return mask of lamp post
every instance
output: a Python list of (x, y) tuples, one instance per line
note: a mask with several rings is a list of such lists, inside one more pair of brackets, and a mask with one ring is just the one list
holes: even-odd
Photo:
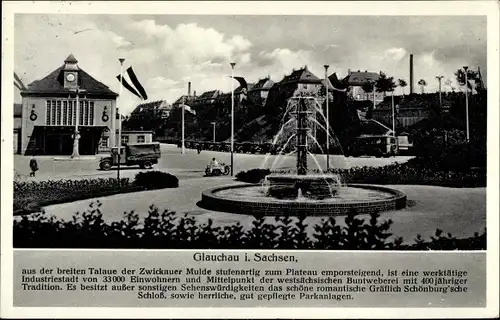
[(230, 63), (231, 67), (231, 176), (233, 176), (234, 155), (234, 82), (233, 84), (234, 76), (234, 68), (236, 64), (236, 63), (232, 62)]
[(326, 108), (326, 129), (327, 133), (326, 134), (326, 153), (327, 151), (326, 160), (326, 164), (327, 172), (329, 169), (329, 158), (330, 154), (329, 147), (329, 125), (330, 127), (329, 120), (329, 106), (328, 85), (328, 78), (327, 74), (329, 66), (329, 65), (324, 64), (325, 72), (325, 88)]
[(466, 107), (466, 139), (467, 143), (468, 143), (470, 139), (469, 132), (469, 121), (468, 102), (468, 76), (467, 72), (468, 70), (468, 66), (464, 66), (463, 68), (465, 72), (465, 89)]
[[(120, 173), (121, 151), (121, 142), (122, 128), (121, 113), (120, 111), (122, 99), (123, 79), (123, 62), (126, 60), (123, 58), (119, 58), (120, 66), (120, 90), (119, 95), (120, 101), (120, 105), (117, 109), (118, 123), (118, 135), (117, 148), (118, 156), (117, 154), (118, 159), (117, 170), (117, 179), (120, 184)], [(117, 132), (113, 132), (114, 135)]]
[(215, 137), (216, 131), (216, 122), (211, 122), (211, 123), (213, 126), (213, 143), (217, 142), (216, 141)]
[(392, 126), (393, 136), (396, 137), (395, 130), (395, 112), (394, 95), (394, 87), (391, 92), (391, 96), (392, 114)]
[(73, 151), (71, 157), (72, 158), (77, 158), (80, 156), (79, 153), (79, 141), (80, 137), (79, 128), (80, 115), (79, 106), (80, 102), (79, 101), (79, 93), (85, 91), (77, 87), (76, 90), (76, 107), (74, 108), (76, 116), (75, 119), (75, 127), (73, 141)]
[(443, 76), (436, 76), (437, 81), (438, 79), (439, 85), (439, 104), (441, 110), (442, 107), (442, 100), (441, 85)]

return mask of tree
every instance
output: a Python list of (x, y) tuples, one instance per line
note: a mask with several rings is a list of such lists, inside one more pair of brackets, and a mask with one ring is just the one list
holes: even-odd
[(424, 88), (427, 84), (427, 83), (424, 79), (420, 79), (418, 82), (418, 85), (422, 86), (421, 87), (421, 93), (424, 94)]
[(374, 84), (372, 82), (368, 81), (364, 83), (363, 82), (362, 89), (365, 92), (366, 100), (368, 100), (368, 94), (372, 92), (374, 87)]
[(393, 91), (396, 86), (395, 82), (393, 77), (387, 77), (387, 75), (381, 71), (379, 77), (379, 78), (376, 82), (376, 86), (377, 92), (383, 92), (385, 98), (387, 90), (388, 91)]
[(407, 82), (403, 79), (398, 79), (398, 83), (402, 90), (402, 93), (403, 97), (405, 93), (404, 89), (407, 85)]
[[(467, 70), (467, 78), (469, 82), (468, 85), (468, 89), (472, 91), (472, 86), (470, 82), (477, 83), (479, 82), (479, 77), (478, 72), (471, 70)], [(458, 69), (455, 73), (456, 78), (457, 82), (460, 86), (465, 86), (465, 73), (463, 69)]]

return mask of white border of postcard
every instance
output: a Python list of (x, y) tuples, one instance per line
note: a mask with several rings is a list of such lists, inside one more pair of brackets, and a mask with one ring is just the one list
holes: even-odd
[(476, 1), (392, 2), (241, 2), (86, 2), (80, 2), (2, 2), (2, 79), (6, 89), (2, 91), (2, 106), (11, 106), (14, 100), (11, 85), (14, 56), (14, 13), (21, 13), (134, 14), (179, 14), (202, 15), (212, 14), (297, 15), (447, 15), (480, 15), (487, 16), (487, 36), (488, 82), (488, 143), (487, 198), (487, 308), (432, 309), (420, 308), (249, 308), (66, 308), (13, 308), (12, 213), (12, 182), (13, 176), (12, 137), (13, 116), (11, 107), (2, 108), (2, 189), (1, 200), (2, 207), (1, 258), (1, 317), (38, 318), (60, 317), (87, 318), (218, 318), (403, 318), (408, 317), (429, 318), (454, 317), (459, 318), (498, 317), (499, 303), (498, 269), (499, 193), (499, 150), (499, 91), (494, 89), (499, 87), (499, 4), (495, 1)]

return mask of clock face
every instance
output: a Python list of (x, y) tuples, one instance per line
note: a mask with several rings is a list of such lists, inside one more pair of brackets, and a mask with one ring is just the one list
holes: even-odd
[(73, 82), (75, 79), (75, 75), (71, 73), (70, 73), (66, 75), (66, 80), (69, 82)]

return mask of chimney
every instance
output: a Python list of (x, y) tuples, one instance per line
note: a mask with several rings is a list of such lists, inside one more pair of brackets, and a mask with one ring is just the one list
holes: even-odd
[(348, 75), (351, 75), (351, 69), (348, 69)]
[(188, 82), (188, 97), (192, 96), (191, 95), (191, 82)]
[(410, 84), (410, 95), (413, 94), (413, 86), (414, 82), (413, 75), (413, 54), (410, 54), (410, 80), (409, 78)]
[(196, 90), (194, 90), (193, 96), (196, 97)]

